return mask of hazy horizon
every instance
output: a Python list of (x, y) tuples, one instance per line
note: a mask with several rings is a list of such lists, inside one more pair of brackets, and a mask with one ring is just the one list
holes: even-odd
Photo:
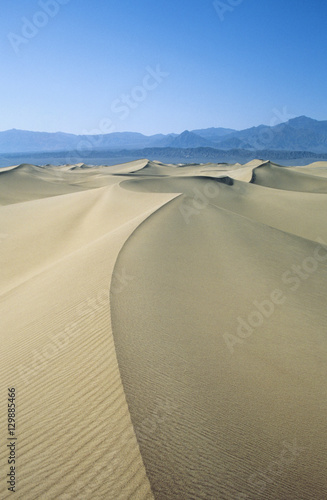
[[(192, 132), (198, 130), (202, 130), (214, 128), (221, 128), (228, 129), (231, 127), (220, 126), (222, 127), (207, 126), (209, 127), (196, 127), (192, 129), (187, 128), (178, 132), (174, 131), (169, 132), (165, 133), (159, 131), (152, 134), (142, 134), (147, 136), (158, 135), (180, 134), (184, 132)], [(14, 130), (23, 132), (42, 133), (62, 133), (70, 135), (85, 135), (83, 134), (76, 134), (73, 132), (66, 132), (62, 130), (57, 130), (53, 132), (49, 132), (45, 130), (33, 130), (21, 129), (14, 127), (10, 129), (0, 130), (0, 132), (6, 132)], [(115, 132), (122, 133), (143, 133), (135, 130), (122, 130)], [(262, 126), (269, 126), (269, 124), (263, 123), (258, 123), (246, 128), (252, 128)], [(239, 133), (242, 129), (230, 129)], [(296, 118), (300, 118), (300, 115), (295, 117), (289, 117), (285, 124), (289, 119)], [(282, 123), (284, 123), (279, 121), (270, 126), (273, 126)], [(316, 120), (315, 118), (309, 117), (305, 117), (311, 119)], [(320, 121), (327, 121), (327, 120), (317, 120)], [(102, 135), (99, 130), (98, 134)]]

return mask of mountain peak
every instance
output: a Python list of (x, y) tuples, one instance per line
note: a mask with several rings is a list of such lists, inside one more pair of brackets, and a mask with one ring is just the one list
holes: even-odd
[(171, 141), (170, 147), (181, 147), (186, 148), (191, 147), (208, 147), (212, 146), (212, 143), (206, 139), (188, 130), (186, 130), (176, 137)]
[(295, 127), (301, 128), (306, 127), (318, 122), (317, 120), (310, 118), (304, 115), (290, 119), (287, 123), (292, 126)]

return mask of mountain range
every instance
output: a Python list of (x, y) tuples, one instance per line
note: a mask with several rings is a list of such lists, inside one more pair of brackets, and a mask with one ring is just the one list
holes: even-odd
[(186, 130), (180, 134), (159, 134), (148, 136), (133, 132), (117, 132), (100, 135), (77, 135), (59, 132), (53, 133), (27, 131), (14, 129), (0, 132), (0, 153), (46, 152), (67, 151), (77, 152), (82, 151), (121, 150), (131, 150), (147, 148), (216, 148), (227, 151), (233, 149), (291, 151), (308, 151), (318, 153), (327, 153), (327, 121), (319, 121), (305, 116), (301, 116), (275, 126), (262, 125), (239, 131), (226, 128), (215, 128), (199, 129), (190, 131)]

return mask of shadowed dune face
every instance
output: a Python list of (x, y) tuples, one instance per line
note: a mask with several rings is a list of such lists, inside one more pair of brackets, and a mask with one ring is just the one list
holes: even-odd
[[(327, 499), (325, 426), (327, 405), (326, 360), (327, 217), (326, 163), (313, 164), (303, 168), (286, 168), (258, 160), (245, 165), (214, 164), (175, 166), (144, 160), (111, 167), (90, 167), (85, 164), (41, 167), (25, 164), (0, 172), (0, 251), (2, 266), (0, 286), (0, 314), (3, 319), (0, 377), (3, 388), (15, 384), (19, 392), (20, 481), (18, 498), (55, 500), (92, 499), (238, 499)], [(13, 349), (16, 357), (10, 375), (7, 368)], [(1, 464), (6, 464), (6, 450), (0, 450)], [(3, 481), (1, 498), (9, 498)], [(0, 415), (0, 426), (5, 426), (4, 415)]]

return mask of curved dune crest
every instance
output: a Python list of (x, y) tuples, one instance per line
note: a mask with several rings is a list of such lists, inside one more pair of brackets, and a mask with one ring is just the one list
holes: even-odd
[[(114, 338), (127, 399), (147, 472), (156, 498), (234, 498), (241, 493), (248, 498), (260, 498), (258, 491), (260, 476), (284, 450), (284, 443), (297, 443), (301, 450), (311, 450), (309, 462), (303, 454), (286, 469), (278, 482), (273, 481), (265, 490), (262, 498), (297, 498), (310, 499), (326, 492), (327, 482), (321, 490), (322, 470), (326, 463), (326, 445), (322, 442), (326, 388), (326, 344), (323, 333), (326, 314), (322, 311), (325, 276), (316, 275), (295, 298), (282, 280), (281, 261), (286, 270), (314, 253), (315, 245), (215, 207), (206, 207), (187, 229), (180, 210), (185, 200), (182, 196), (161, 208), (136, 229), (123, 248), (116, 264), (116, 273), (123, 269), (136, 279), (118, 295), (111, 295)], [(269, 317), (253, 327), (247, 321), (258, 322), (258, 309), (253, 302), (268, 309)], [(266, 302), (275, 292), (277, 305)], [(315, 307), (309, 305), (307, 297), (315, 297)], [(297, 247), (296, 255), (289, 254), (289, 246)], [(320, 269), (320, 273), (327, 274), (325, 262)], [(239, 323), (242, 327), (241, 336), (236, 336)]]
[[(326, 406), (326, 343), (327, 228), (326, 162), (290, 169), (257, 159), (245, 165), (209, 164), (177, 166), (144, 159), (110, 167), (85, 165), (39, 166), (24, 164), (0, 171), (0, 313), (1, 321), (0, 386), (17, 388), (17, 500), (60, 500), (227, 499), (307, 499), (327, 497), (325, 424)], [(12, 498), (6, 484), (8, 452), (5, 445), (0, 448), (0, 498)], [(0, 429), (8, 429), (4, 410), (0, 414)]]
[(272, 188), (302, 192), (327, 193), (327, 179), (317, 178), (317, 176), (307, 173), (303, 173), (299, 171), (293, 171), (292, 169), (278, 166), (269, 162), (255, 168), (253, 172), (253, 176), (251, 182), (264, 186)]

